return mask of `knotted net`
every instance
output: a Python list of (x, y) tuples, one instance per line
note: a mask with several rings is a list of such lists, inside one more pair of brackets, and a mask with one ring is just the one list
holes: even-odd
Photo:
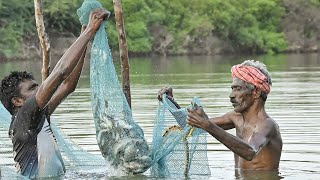
[[(92, 168), (98, 169), (101, 171), (105, 170), (105, 160), (99, 155), (92, 154), (88, 152), (79, 146), (75, 143), (65, 134), (53, 123), (51, 123), (51, 128), (56, 139), (63, 158), (65, 164), (67, 169), (67, 177), (72, 177), (75, 173), (84, 172), (88, 172), (92, 171)], [(0, 153), (1, 157), (0, 162), (0, 177), (4, 179), (29, 179), (25, 177), (16, 173), (16, 168), (12, 165), (15, 163), (13, 159), (13, 149), (11, 141), (8, 134), (10, 124), (11, 120), (11, 116), (9, 112), (5, 109), (0, 102)], [(54, 121), (54, 118), (51, 119)]]
[[(152, 166), (152, 173), (158, 176), (174, 174), (188, 174), (192, 171), (196, 174), (210, 174), (207, 162), (206, 151), (206, 142), (205, 135), (201, 135), (201, 131), (185, 125), (186, 113), (185, 109), (179, 110), (173, 107), (173, 104), (166, 100), (160, 105), (157, 112), (153, 134), (153, 140), (151, 149), (146, 141), (142, 130), (133, 119), (131, 110), (121, 89), (117, 74), (114, 67), (105, 29), (105, 24), (103, 24), (96, 33), (92, 44), (90, 64), (90, 76), (91, 98), (92, 108), (96, 130), (97, 141), (102, 154), (111, 165), (116, 169), (129, 173), (142, 173)], [(89, 15), (92, 10), (103, 7), (97, 0), (85, 0), (81, 7), (77, 11), (81, 24), (88, 24)], [(180, 126), (166, 130), (170, 125), (177, 124), (175, 120), (170, 121), (169, 110), (180, 123)], [(186, 166), (181, 169), (180, 162), (185, 162)], [(193, 163), (193, 159), (199, 160)]]
[(5, 109), (1, 103), (0, 104), (0, 152), (1, 156), (0, 165), (0, 179), (27, 179), (22, 176), (15, 173), (15, 168), (10, 164), (13, 164), (13, 158), (14, 157), (10, 156), (12, 153), (12, 146), (10, 138), (9, 140), (8, 132), (11, 120), (11, 116), (9, 112)]
[[(76, 144), (55, 125), (51, 123), (52, 129), (56, 138), (64, 160), (67, 170), (67, 175), (71, 171), (75, 172), (83, 169), (87, 167), (105, 167), (106, 164), (115, 169), (125, 173), (142, 173), (151, 168), (151, 175), (156, 177), (201, 175), (210, 175), (207, 154), (206, 135), (203, 130), (191, 127), (185, 123), (187, 115), (186, 108), (178, 109), (164, 94), (162, 104), (160, 101), (155, 114), (152, 145), (148, 144), (144, 137), (144, 133), (140, 127), (133, 119), (131, 110), (121, 89), (119, 81), (114, 67), (105, 29), (104, 23), (97, 32), (92, 43), (90, 66), (90, 79), (92, 108), (96, 130), (96, 138), (101, 152), (105, 160), (98, 155), (91, 154), (84, 150)], [(12, 152), (12, 146), (11, 141), (8, 137), (8, 131), (11, 119), (11, 115), (0, 104), (0, 143), (1, 153), (6, 152)], [(85, 0), (82, 6), (78, 9), (77, 13), (82, 24), (87, 24), (90, 12), (95, 9), (102, 7), (98, 1), (94, 0)], [(7, 156), (8, 164), (1, 162), (1, 167), (2, 177), (7, 177), (19, 179), (25, 178), (16, 174), (13, 165), (13, 156)], [(199, 106), (202, 106), (198, 98), (194, 98), (190, 106), (191, 109), (195, 103)], [(107, 173), (112, 174), (113, 171), (109, 169)]]

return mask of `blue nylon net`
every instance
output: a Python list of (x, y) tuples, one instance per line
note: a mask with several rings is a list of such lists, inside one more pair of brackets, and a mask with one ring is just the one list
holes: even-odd
[[(190, 164), (196, 164), (196, 169), (195, 174), (211, 174), (207, 165), (206, 148), (206, 142), (205, 135), (200, 136), (202, 131), (185, 125), (186, 113), (185, 109), (180, 110), (174, 109), (173, 104), (166, 100), (160, 105), (158, 109), (154, 127), (152, 147), (151, 150), (146, 141), (142, 130), (135, 122), (132, 117), (132, 113), (124, 94), (121, 90), (119, 81), (116, 73), (108, 43), (107, 34), (105, 30), (105, 24), (103, 24), (96, 33), (92, 44), (90, 64), (90, 76), (91, 100), (96, 132), (97, 141), (102, 154), (111, 165), (116, 169), (129, 173), (142, 173), (152, 166), (152, 173), (158, 176), (164, 176), (174, 174), (189, 174), (191, 169), (195, 169)], [(89, 14), (94, 9), (103, 7), (97, 0), (85, 0), (81, 7), (77, 11), (81, 24), (88, 24)], [(169, 110), (180, 125), (179, 128), (175, 128), (167, 129), (168, 133), (163, 134), (170, 124), (177, 124), (175, 120), (170, 122), (165, 111)], [(179, 160), (185, 162), (185, 170), (179, 170)], [(199, 157), (199, 162), (191, 163), (196, 156)], [(194, 154), (199, 149), (203, 150), (201, 153)], [(194, 98), (194, 102), (200, 104), (199, 100)], [(179, 151), (183, 151), (183, 157), (177, 157), (182, 153)], [(203, 167), (203, 173), (197, 169)], [(176, 161), (177, 165), (169, 165)]]
[[(187, 116), (186, 108), (178, 109), (164, 94), (162, 103), (160, 102), (155, 114), (152, 145), (149, 146), (140, 127), (133, 119), (131, 110), (121, 89), (119, 81), (113, 64), (104, 23), (99, 29), (96, 34), (92, 44), (90, 64), (90, 79), (92, 108), (96, 130), (96, 136), (99, 147), (104, 159), (100, 156), (91, 154), (84, 150), (76, 144), (56, 126), (51, 122), (53, 132), (56, 138), (64, 160), (67, 170), (67, 175), (69, 171), (76, 172), (87, 168), (91, 169), (88, 173), (92, 171), (92, 167), (111, 167), (121, 172), (130, 173), (142, 173), (151, 167), (151, 175), (157, 177), (163, 177), (181, 175), (185, 176), (200, 175), (210, 175), (207, 155), (206, 134), (204, 131), (187, 125), (185, 121)], [(12, 146), (11, 141), (8, 137), (8, 131), (11, 119), (11, 116), (0, 103), (0, 149), (1, 153), (5, 153), (12, 152)], [(90, 12), (94, 9), (102, 7), (98, 1), (94, 0), (85, 0), (82, 6), (78, 9), (77, 13), (82, 24), (87, 24)], [(9, 177), (12, 179), (25, 179), (16, 173), (13, 165), (13, 156), (8, 156), (4, 162), (8, 160), (8, 164), (1, 162), (1, 177)], [(202, 106), (198, 98), (194, 98), (189, 108), (193, 108), (193, 103)], [(105, 172), (112, 175), (113, 171), (109, 169)]]
[[(51, 128), (56, 139), (60, 150), (63, 157), (64, 162), (67, 168), (67, 177), (75, 176), (71, 173), (86, 171), (93, 168), (101, 170), (105, 170), (105, 160), (99, 155), (92, 154), (86, 151), (80, 147), (75, 143), (65, 134), (53, 123), (51, 123)], [(16, 173), (16, 170), (14, 166), (13, 156), (11, 139), (9, 137), (8, 132), (11, 120), (11, 116), (9, 112), (5, 109), (0, 102), (0, 152), (1, 156), (0, 165), (1, 178), (6, 179), (29, 179)], [(50, 119), (54, 122), (54, 117)]]
[(185, 108), (179, 109), (164, 95), (162, 103), (158, 107), (154, 124), (152, 148), (152, 154), (155, 154), (161, 158), (151, 167), (152, 174), (158, 177), (176, 176), (210, 175), (210, 171), (208, 163), (206, 134), (203, 130), (186, 125), (187, 108), (193, 108), (194, 104), (196, 104), (201, 107), (201, 101), (196, 97), (191, 100), (191, 105)]

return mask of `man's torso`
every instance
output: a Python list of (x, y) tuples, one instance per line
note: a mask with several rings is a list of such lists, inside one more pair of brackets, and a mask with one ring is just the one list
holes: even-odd
[[(273, 126), (273, 130), (271, 136), (270, 134), (270, 139), (267, 143), (251, 161), (247, 161), (236, 154), (234, 154), (235, 162), (235, 166), (236, 168), (252, 170), (274, 170), (278, 169), (281, 154), (282, 148), (282, 141), (279, 129), (277, 124), (272, 120)], [(257, 129), (262, 128), (263, 124), (258, 122), (258, 120), (256, 124), (245, 124), (245, 123), (241, 116), (240, 118), (234, 121), (236, 130), (237, 137), (238, 137), (248, 143), (252, 137), (257, 131)]]
[(41, 177), (59, 176), (64, 174), (65, 170), (62, 158), (55, 139), (50, 127), (48, 118), (45, 114), (45, 110), (41, 111), (38, 107), (34, 96), (29, 98), (13, 118), (10, 127), (9, 134), (13, 144), (14, 158), (18, 170), (21, 174), (30, 178)]

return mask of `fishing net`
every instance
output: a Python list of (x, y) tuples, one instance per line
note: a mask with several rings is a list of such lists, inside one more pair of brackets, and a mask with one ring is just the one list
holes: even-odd
[[(186, 115), (186, 109), (179, 110), (175, 108), (166, 99), (159, 107), (157, 112), (153, 134), (153, 140), (151, 149), (146, 141), (142, 130), (133, 119), (131, 110), (121, 89), (117, 74), (114, 67), (105, 29), (106, 24), (102, 24), (96, 33), (92, 43), (90, 66), (90, 76), (91, 98), (92, 107), (98, 145), (102, 154), (114, 169), (129, 173), (140, 173), (144, 172), (152, 166), (152, 173), (158, 176), (168, 176), (172, 174), (187, 174), (191, 173), (200, 174), (210, 174), (207, 162), (206, 151), (206, 142), (205, 135), (201, 135), (202, 131), (185, 125)], [(85, 0), (81, 7), (77, 11), (81, 24), (88, 24), (89, 15), (92, 10), (103, 7), (97, 0)], [(177, 124), (175, 117), (180, 125), (167, 130), (171, 125)], [(193, 102), (200, 103), (196, 98)], [(173, 117), (171, 122), (169, 116)], [(186, 164), (181, 167), (181, 163)]]
[(11, 120), (11, 116), (9, 112), (5, 109), (3, 105), (0, 102), (0, 153), (1, 157), (0, 164), (0, 179), (15, 179), (19, 180), (28, 179), (23, 176), (16, 173), (15, 167), (13, 166), (14, 162), (12, 154), (12, 147), (11, 140), (9, 137), (8, 133)]
[[(72, 173), (85, 171), (89, 169), (92, 170), (93, 167), (101, 169), (105, 169), (105, 160), (99, 155), (92, 154), (88, 152), (80, 147), (75, 143), (65, 134), (53, 123), (51, 123), (51, 128), (57, 141), (60, 150), (63, 157), (64, 162), (67, 167), (68, 171), (72, 169)], [(8, 132), (11, 120), (11, 116), (9, 112), (5, 109), (0, 102), (0, 152), (1, 156), (0, 167), (1, 174), (0, 179), (8, 177), (8, 179), (28, 179), (16, 173), (16, 170), (13, 164), (14, 164), (11, 139), (9, 137)]]
[(206, 175), (210, 174), (207, 155), (207, 148), (206, 133), (201, 129), (190, 126), (186, 124), (187, 108), (193, 108), (195, 104), (202, 108), (200, 100), (196, 97), (192, 99), (191, 104), (186, 108), (178, 109), (164, 94), (162, 102), (158, 107), (154, 124), (152, 148), (152, 154), (157, 155), (159, 160), (152, 166), (151, 170), (152, 174), (158, 177), (176, 176)]
[[(157, 177), (163, 177), (179, 175), (187, 176), (194, 175), (210, 175), (210, 173), (206, 151), (206, 135), (204, 131), (187, 125), (185, 121), (187, 116), (186, 108), (178, 109), (164, 94), (163, 101), (159, 103), (155, 115), (152, 146), (148, 144), (144, 137), (144, 133), (140, 127), (133, 119), (131, 110), (123, 93), (121, 90), (119, 81), (113, 64), (104, 23), (97, 32), (92, 43), (90, 66), (90, 79), (92, 108), (96, 132), (97, 143), (104, 158), (99, 155), (93, 155), (84, 150), (76, 144), (55, 125), (51, 123), (52, 130), (56, 138), (67, 169), (67, 175), (70, 170), (74, 172), (85, 170), (89, 167), (88, 173), (92, 172), (92, 167), (112, 167), (115, 171), (108, 169), (107, 173), (122, 172), (131, 174), (142, 173), (151, 168), (151, 175)], [(1, 177), (9, 177), (12, 179), (25, 179), (16, 173), (13, 165), (12, 146), (11, 141), (8, 137), (8, 131), (11, 119), (11, 115), (0, 104), (0, 119)], [(87, 24), (90, 12), (94, 9), (102, 7), (98, 1), (94, 0), (85, 0), (82, 6), (78, 9), (77, 14), (79, 15), (81, 24)], [(194, 104), (202, 106), (198, 98), (194, 98), (189, 108), (192, 108)], [(1, 158), (6, 158), (4, 162)], [(7, 154), (5, 157), (3, 153)]]

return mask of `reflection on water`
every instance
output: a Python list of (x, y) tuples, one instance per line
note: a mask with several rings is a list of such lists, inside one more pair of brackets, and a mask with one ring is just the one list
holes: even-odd
[(235, 175), (236, 179), (254, 180), (279, 180), (283, 178), (284, 177), (281, 177), (278, 171), (256, 171), (244, 170), (240, 170), (236, 169), (235, 171)]
[[(231, 83), (230, 69), (233, 64), (240, 63), (245, 59), (259, 59), (267, 64), (273, 79), (273, 86), (266, 104), (266, 109), (269, 115), (278, 122), (281, 130), (284, 145), (279, 170), (280, 174), (267, 172), (239, 172), (234, 170), (233, 154), (216, 140), (208, 135), (208, 156), (212, 175), (209, 179), (281, 179), (320, 179), (320, 110), (320, 98), (319, 94), (320, 80), (320, 59), (318, 54), (307, 54), (303, 55), (286, 55), (258, 57), (235, 57), (229, 56), (201, 57), (180, 57), (162, 58), (158, 57), (130, 59), (131, 68), (132, 104), (134, 118), (144, 131), (147, 141), (151, 144), (154, 114), (157, 105), (156, 94), (162, 86), (169, 85), (173, 87), (175, 97), (182, 105), (187, 106), (193, 96), (199, 96), (206, 111), (211, 118), (232, 110), (228, 97)], [(56, 124), (77, 143), (82, 147), (95, 155), (100, 153), (96, 144), (94, 124), (92, 118), (89, 83), (89, 71), (87, 62), (77, 90), (60, 105), (54, 115)], [(14, 69), (26, 69), (35, 72), (40, 72), (41, 64), (30, 61), (24, 62), (8, 62), (0, 64), (0, 77)], [(81, 174), (68, 173), (67, 179), (77, 179), (81, 177), (96, 177), (100, 179), (104, 177), (100, 172), (87, 171)], [(12, 164), (11, 154), (9, 150), (1, 153), (0, 164)], [(151, 179), (148, 172), (143, 175), (134, 177), (138, 179)], [(40, 74), (34, 75), (40, 79)]]

